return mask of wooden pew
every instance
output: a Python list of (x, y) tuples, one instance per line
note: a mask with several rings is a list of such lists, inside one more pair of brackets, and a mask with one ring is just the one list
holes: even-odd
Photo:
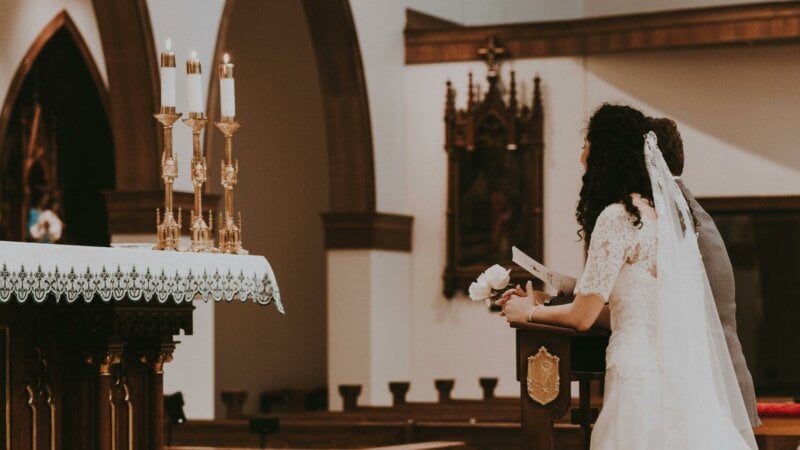
[[(436, 421), (445, 422), (450, 421), (476, 423), (481, 422), (520, 422), (521, 416), (520, 397), (496, 397), (493, 392), (497, 382), (497, 378), (483, 378), (479, 381), (484, 388), (484, 399), (454, 399), (449, 393), (453, 385), (450, 380), (436, 380), (435, 384), (439, 392), (439, 402), (408, 402), (405, 397), (411, 385), (407, 382), (389, 382), (389, 389), (393, 395), (393, 407), (358, 405), (358, 396), (361, 390), (361, 385), (351, 385), (341, 386), (339, 390), (345, 406), (345, 412), (350, 414), (350, 417), (366, 420), (383, 420), (414, 419), (418, 421)], [(590, 406), (596, 409), (602, 404), (602, 398), (595, 396)], [(555, 421), (565, 423), (572, 423), (572, 415), (565, 415)], [(574, 410), (580, 410), (578, 399), (571, 399), (571, 405)], [(599, 379), (602, 374), (596, 374), (593, 379)]]
[[(363, 448), (362, 450), (442, 450), (446, 449), (451, 450), (468, 449), (463, 442), (443, 442), (426, 442), (413, 444), (409, 444), (388, 446)], [(229, 447), (169, 447), (165, 450), (232, 450), (235, 448)], [(258, 450), (254, 448), (250, 449), (236, 448), (236, 450)], [(328, 449), (331, 450), (337, 450), (335, 449)]]
[[(520, 423), (478, 423), (419, 421), (397, 421), (391, 422), (355, 421), (340, 418), (339, 413), (333, 413), (329, 418), (321, 420), (305, 420), (291, 414), (282, 419), (280, 432), (269, 436), (267, 443), (268, 448), (344, 449), (377, 447), (435, 441), (462, 441), (472, 450), (519, 450), (522, 437)], [(258, 436), (249, 432), (248, 420), (191, 420), (173, 430), (172, 446), (217, 446), (235, 448), (258, 448)], [(554, 429), (554, 436), (560, 450), (580, 450), (580, 437), (578, 427), (568, 424), (557, 424)]]
[[(483, 399), (469, 400), (454, 399), (449, 393), (453, 386), (453, 382), (437, 380), (436, 384), (441, 394), (438, 402), (407, 402), (404, 395), (411, 389), (408, 382), (393, 382), (389, 387), (395, 400), (395, 407), (359, 406), (357, 401), (361, 390), (360, 385), (344, 385), (339, 389), (348, 410), (343, 412), (310, 412), (273, 415), (281, 420), (281, 431), (268, 435), (267, 444), (272, 447), (317, 448), (352, 448), (433, 441), (465, 441), (470, 448), (484, 450), (505, 450), (518, 449), (521, 440), (520, 409), (519, 398), (498, 398), (492, 394), (496, 381), (489, 379), (481, 384), (486, 387)], [(173, 443), (183, 445), (223, 445), (235, 447), (256, 446), (258, 441), (257, 436), (249, 434), (247, 420), (233, 421), (191, 421), (175, 430)], [(579, 450), (581, 441), (578, 427), (567, 423), (558, 423), (554, 433), (560, 449)]]
[(358, 397), (361, 391), (361, 385), (343, 385), (338, 388), (343, 400), (344, 411), (355, 417), (360, 417), (369, 420), (407, 419), (441, 421), (482, 422), (519, 422), (520, 418), (519, 398), (503, 398), (494, 396), (494, 388), (497, 383), (497, 378), (484, 378), (480, 380), (484, 393), (484, 399), (454, 399), (451, 395), (455, 380), (435, 380), (434, 384), (439, 394), (438, 402), (408, 402), (405, 397), (410, 388), (410, 382), (389, 382), (389, 389), (393, 395), (393, 407), (377, 406), (358, 406)]

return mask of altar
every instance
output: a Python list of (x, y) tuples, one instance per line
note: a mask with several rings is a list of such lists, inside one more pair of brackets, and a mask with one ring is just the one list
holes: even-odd
[(0, 448), (7, 450), (93, 449), (160, 450), (164, 447), (163, 373), (176, 345), (173, 337), (181, 332), (192, 334), (193, 301), (236, 301), (275, 306), (280, 313), (284, 311), (275, 277), (267, 260), (260, 256), (156, 251), (136, 248), (108, 248), (9, 242), (0, 242), (0, 398), (4, 407), (0, 409)]

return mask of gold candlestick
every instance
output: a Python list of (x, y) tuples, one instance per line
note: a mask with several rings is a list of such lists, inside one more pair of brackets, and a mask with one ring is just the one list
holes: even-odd
[(180, 118), (181, 114), (176, 112), (174, 107), (161, 107), (160, 112), (154, 116), (162, 126), (163, 133), (162, 170), (162, 177), (165, 186), (164, 199), (165, 207), (162, 221), (157, 210), (157, 244), (153, 249), (160, 250), (179, 250), (179, 244), (181, 232), (181, 225), (180, 210), (176, 221), (173, 212), (173, 184), (178, 172), (177, 161), (173, 155), (172, 142), (172, 132), (173, 124)]
[(208, 225), (203, 218), (202, 207), (202, 192), (204, 183), (207, 181), (207, 169), (206, 160), (201, 151), (200, 134), (207, 124), (208, 120), (203, 113), (194, 113), (190, 112), (188, 117), (182, 121), (192, 129), (193, 141), (193, 155), (191, 165), (191, 171), (192, 181), (194, 188), (194, 207), (191, 213), (191, 250), (197, 252), (212, 252), (216, 251), (213, 245), (212, 232), (210, 221)]
[(241, 214), (239, 214), (239, 225), (235, 224), (233, 205), (233, 190), (238, 181), (238, 160), (234, 162), (232, 156), (232, 136), (241, 128), (241, 123), (234, 117), (223, 116), (220, 122), (215, 123), (216, 127), (223, 133), (225, 140), (225, 152), (224, 159), (221, 163), (221, 183), (224, 188), (224, 214), (219, 225), (218, 238), (219, 251), (225, 253), (248, 254), (248, 251), (243, 249), (241, 243)]

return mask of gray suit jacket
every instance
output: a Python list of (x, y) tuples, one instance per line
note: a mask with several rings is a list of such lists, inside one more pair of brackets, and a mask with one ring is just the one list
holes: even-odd
[[(756, 400), (752, 378), (746, 363), (737, 333), (734, 277), (732, 266), (723, 240), (711, 216), (703, 209), (680, 179), (676, 180), (692, 210), (699, 225), (697, 230), (699, 234), (698, 243), (720, 319), (730, 355), (748, 415), (753, 426), (760, 426), (761, 422), (757, 415)], [(559, 296), (553, 298), (549, 304), (554, 305), (568, 303), (573, 300), (575, 296)]]

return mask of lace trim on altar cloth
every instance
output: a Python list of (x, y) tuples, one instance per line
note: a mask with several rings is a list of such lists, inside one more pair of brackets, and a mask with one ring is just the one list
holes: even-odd
[(87, 304), (97, 297), (106, 302), (125, 299), (150, 301), (155, 298), (160, 303), (167, 303), (171, 298), (174, 303), (190, 302), (198, 296), (204, 300), (226, 301), (251, 299), (258, 304), (267, 305), (274, 302), (279, 312), (284, 313), (278, 288), (269, 276), (247, 275), (242, 271), (238, 273), (216, 271), (212, 273), (206, 272), (195, 274), (190, 270), (186, 274), (167, 273), (163, 270), (156, 273), (147, 268), (142, 272), (133, 267), (130, 271), (123, 271), (118, 267), (114, 270), (109, 270), (104, 266), (98, 271), (87, 270), (78, 272), (73, 268), (61, 270), (45, 271), (39, 266), (33, 271), (21, 264), (17, 270), (10, 270), (4, 262), (0, 271), (0, 302), (6, 303), (15, 298), (22, 304), (29, 299), (41, 304), (51, 295), (58, 301), (64, 299), (71, 304), (81, 296)]

